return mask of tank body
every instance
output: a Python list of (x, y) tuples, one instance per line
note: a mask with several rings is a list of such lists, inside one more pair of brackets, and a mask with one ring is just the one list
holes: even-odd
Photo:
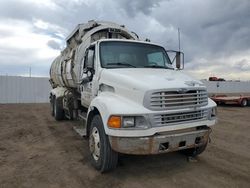
[(66, 47), (61, 53), (53, 62), (50, 69), (50, 82), (53, 88), (58, 87), (62, 87), (77, 88), (81, 80), (81, 76), (83, 68), (83, 64), (85, 56), (85, 51), (90, 45), (92, 43), (100, 39), (110, 38), (125, 39), (136, 40), (140, 40), (136, 33), (127, 30), (124, 25), (119, 25), (111, 22), (95, 21), (90, 21), (84, 24), (79, 24), (66, 39)]

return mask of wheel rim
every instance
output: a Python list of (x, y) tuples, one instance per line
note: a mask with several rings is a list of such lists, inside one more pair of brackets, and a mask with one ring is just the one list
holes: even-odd
[(244, 99), (242, 102), (243, 106), (246, 106), (247, 104), (247, 100)]
[(89, 138), (89, 145), (90, 151), (93, 157), (96, 161), (99, 159), (100, 155), (100, 137), (98, 129), (95, 126), (92, 130), (91, 134)]

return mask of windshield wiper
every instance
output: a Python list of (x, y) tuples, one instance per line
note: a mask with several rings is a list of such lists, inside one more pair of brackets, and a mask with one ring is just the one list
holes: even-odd
[(128, 63), (122, 62), (118, 62), (114, 63), (107, 63), (107, 65), (116, 65), (127, 66), (136, 68), (137, 67), (133, 65)]
[(156, 65), (147, 65), (143, 67), (150, 68), (159, 68), (170, 69), (172, 68), (164, 66)]

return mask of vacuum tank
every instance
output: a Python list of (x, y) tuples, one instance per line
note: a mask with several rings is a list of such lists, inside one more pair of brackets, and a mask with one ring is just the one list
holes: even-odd
[(110, 22), (94, 21), (92, 20), (87, 23), (83, 24), (79, 24), (73, 31), (66, 39), (66, 47), (61, 53), (53, 62), (50, 69), (50, 82), (53, 88), (60, 86), (60, 87), (64, 87), (77, 88), (80, 82), (81, 78), (81, 74), (83, 70), (83, 64), (85, 56), (85, 51), (90, 45), (92, 43), (100, 39), (110, 38), (125, 39), (136, 40), (140, 40), (137, 34), (133, 32), (127, 30), (124, 25), (120, 25)]

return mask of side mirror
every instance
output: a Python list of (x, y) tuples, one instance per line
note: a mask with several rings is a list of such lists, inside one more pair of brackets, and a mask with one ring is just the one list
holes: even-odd
[(83, 72), (85, 73), (89, 70), (90, 70), (94, 69), (94, 56), (95, 52), (94, 49), (90, 49), (92, 48), (88, 49), (85, 51), (84, 61), (84, 65), (83, 69), (84, 68)]
[(173, 66), (174, 68), (174, 66), (179, 70), (185, 69), (184, 68), (184, 53), (179, 51), (169, 50), (167, 52)]
[(86, 63), (86, 68), (91, 69), (95, 68), (94, 67), (94, 51), (90, 50), (89, 49)]
[(180, 52), (176, 52), (176, 68), (179, 69), (181, 68), (181, 53)]
[(94, 50), (90, 49), (87, 49), (85, 53), (84, 62), (84, 66), (82, 72), (84, 73), (84, 77), (81, 80), (81, 84), (83, 84), (91, 81), (93, 77), (94, 71), (95, 73), (94, 68)]

